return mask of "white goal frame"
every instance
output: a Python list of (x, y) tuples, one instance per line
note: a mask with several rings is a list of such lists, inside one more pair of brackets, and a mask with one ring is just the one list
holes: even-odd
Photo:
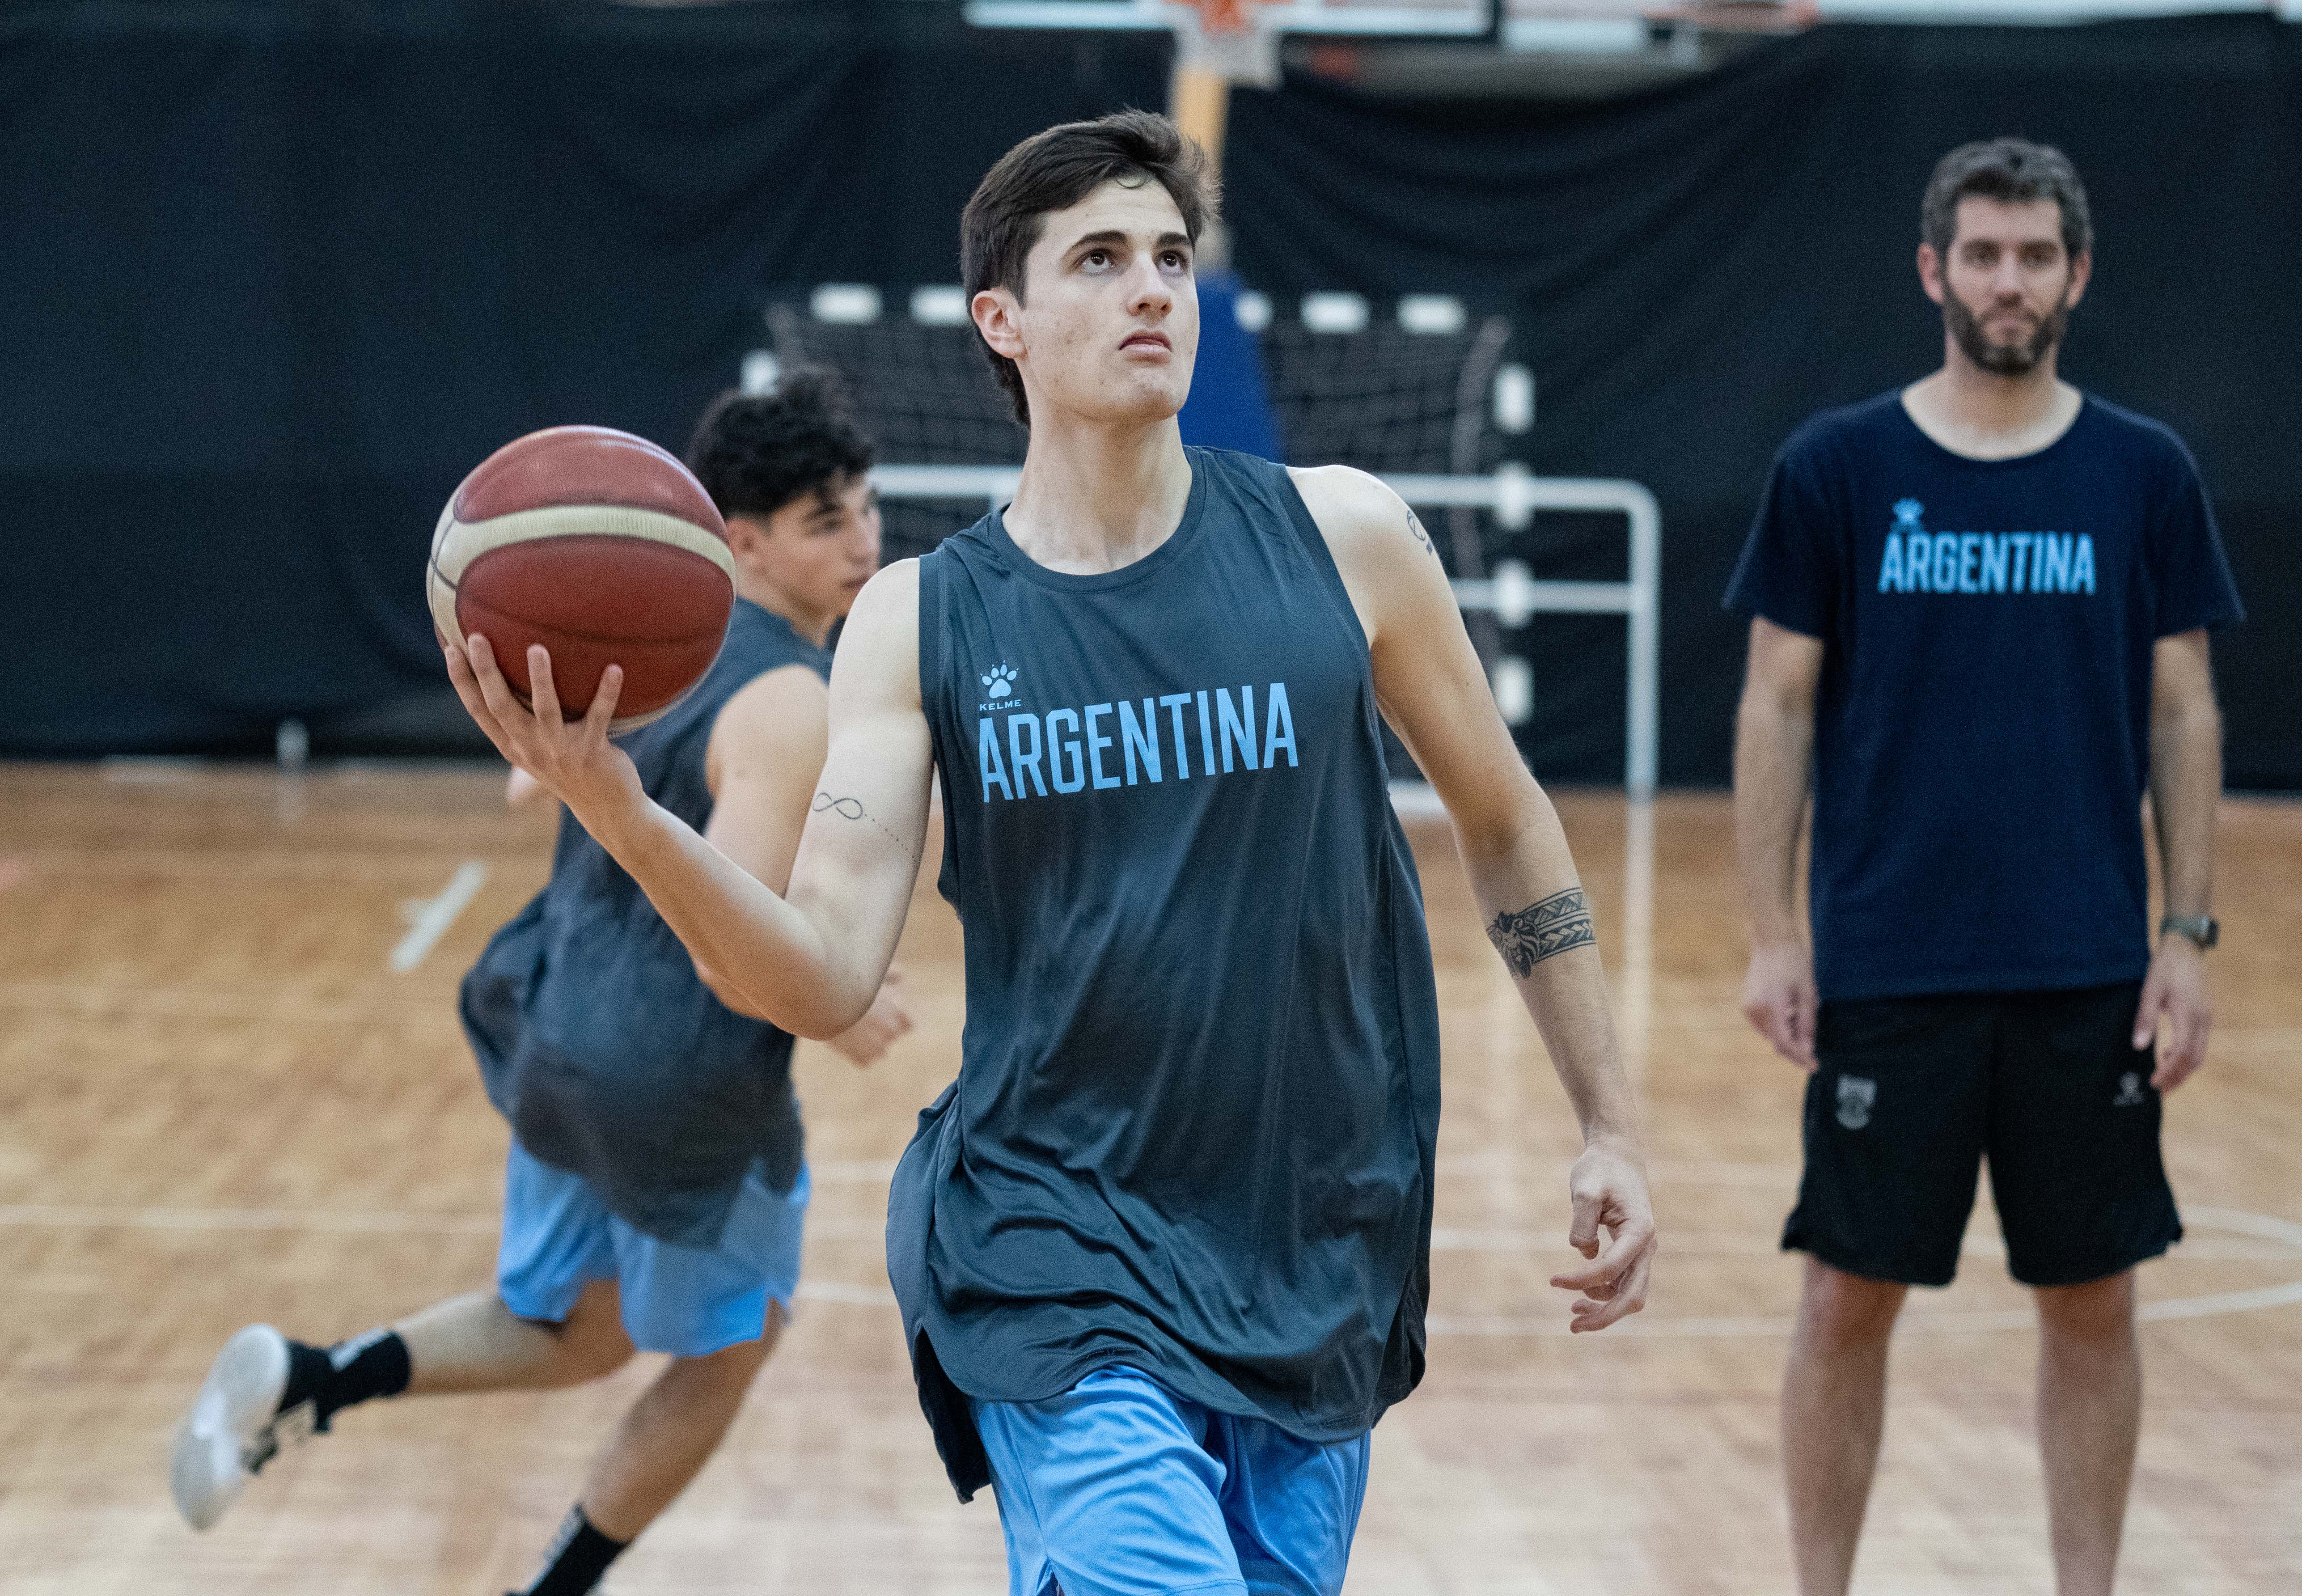
[[(1504, 626), (1516, 627), (1533, 613), (1621, 614), (1627, 619), (1625, 787), (1633, 799), (1651, 798), (1657, 785), (1658, 740), (1660, 515), (1653, 493), (1638, 483), (1617, 479), (1540, 477), (1508, 461), (1492, 474), (1480, 475), (1390, 475), (1381, 478), (1412, 506), (1487, 508), (1506, 529), (1523, 529), (1536, 510), (1620, 513), (1626, 518), (1629, 580), (1618, 582), (1534, 580), (1520, 561), (1499, 561), (1493, 577), (1452, 583), (1463, 609), (1493, 614)], [(874, 466), (871, 480), (884, 498), (910, 500), (980, 500), (995, 510), (1011, 500), (1021, 472), (1016, 466), (893, 465)]]

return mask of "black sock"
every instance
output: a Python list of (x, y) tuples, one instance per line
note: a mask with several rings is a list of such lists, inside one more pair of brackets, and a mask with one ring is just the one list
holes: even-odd
[(529, 1587), (515, 1596), (589, 1596), (612, 1561), (629, 1544), (609, 1539), (592, 1525), (579, 1505), (572, 1509), (545, 1555), (544, 1567)]
[(372, 1399), (399, 1395), (407, 1386), (412, 1372), (406, 1342), (392, 1330), (380, 1329), (326, 1348), (290, 1340), (290, 1373), (278, 1410), (287, 1412), (307, 1399), (314, 1404), (314, 1429), (325, 1432), (336, 1410)]

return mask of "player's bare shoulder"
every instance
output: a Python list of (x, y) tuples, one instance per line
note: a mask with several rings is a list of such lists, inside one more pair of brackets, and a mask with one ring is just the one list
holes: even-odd
[(1349, 466), (1335, 465), (1315, 467), (1289, 467), (1290, 476), (1338, 559), (1386, 561), (1417, 557), (1436, 566), (1437, 550), (1416, 514), (1393, 490), (1372, 474)]
[(920, 566), (917, 559), (904, 559), (885, 567), (868, 582), (856, 598), (844, 624), (834, 667), (831, 688), (835, 704), (859, 692), (869, 700), (917, 710), (920, 702), (919, 682), (919, 619)]
[(1382, 617), (1424, 590), (1445, 593), (1446, 575), (1434, 544), (1415, 511), (1389, 486), (1371, 474), (1348, 466), (1290, 467), (1290, 475), (1323, 534), (1370, 638), (1381, 630)]
[(854, 601), (846, 621), (846, 635), (856, 635), (859, 626), (875, 633), (882, 626), (893, 624), (908, 630), (916, 639), (918, 599), (920, 588), (920, 560), (916, 558), (905, 558), (885, 566), (867, 582)]

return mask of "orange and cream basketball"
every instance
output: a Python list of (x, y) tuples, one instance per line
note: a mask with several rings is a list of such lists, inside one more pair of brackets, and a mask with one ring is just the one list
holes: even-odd
[(608, 665), (621, 665), (625, 677), (611, 732), (631, 731), (665, 712), (708, 671), (721, 645), (734, 601), (733, 563), (721, 518), (703, 488), (673, 455), (643, 439), (606, 427), (573, 425), (532, 433), (496, 450), (461, 483), (437, 524), (426, 574), (430, 612), (442, 635), (485, 634), (505, 678), (528, 701), (527, 649), (539, 643), (550, 652), (552, 679), (565, 715), (576, 718), (590, 703)]

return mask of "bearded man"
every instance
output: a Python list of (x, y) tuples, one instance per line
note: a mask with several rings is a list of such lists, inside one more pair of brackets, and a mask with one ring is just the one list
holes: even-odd
[[(1949, 1283), (1986, 1158), (2013, 1278), (2035, 1289), (2039, 1318), (2038, 1424), (2060, 1596), (2108, 1596), (2140, 1422), (2132, 1270), (2181, 1236), (2159, 1147), (2161, 1098), (2200, 1065), (2207, 1037), (2212, 836), (2222, 767), (2207, 634), (2241, 613), (2196, 462), (2172, 431), (2061, 381), (2055, 357), (2092, 272), (2090, 214), (2078, 173), (2058, 150), (2004, 138), (1961, 147), (1941, 161), (1924, 197), (1918, 275), (1944, 317), (1944, 365), (1911, 386), (1810, 420), (1784, 447), (1726, 601), (1752, 617), (1735, 765), (1737, 844), (1752, 946), (1743, 1011), (1781, 1054), (1807, 1071), (1802, 1184), (1783, 1243), (1807, 1255), (1802, 1309), (1784, 1389), (1784, 1441), (1794, 1549), (1803, 1596), (1845, 1592), (1882, 1434), (1888, 1338), (1909, 1286)], [(2163, 871), (2165, 915), (2151, 937), (2140, 799), (2148, 793)], [(1796, 912), (1794, 860), (1811, 775), (1811, 943)]]

